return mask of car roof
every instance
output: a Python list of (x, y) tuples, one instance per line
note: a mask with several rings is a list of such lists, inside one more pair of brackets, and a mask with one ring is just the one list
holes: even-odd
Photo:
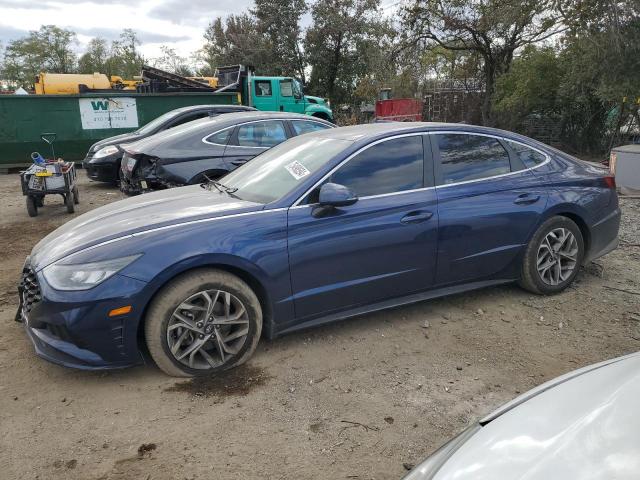
[(549, 151), (550, 147), (538, 141), (516, 133), (494, 128), (462, 123), (426, 122), (385, 122), (363, 124), (316, 131), (304, 134), (306, 138), (315, 137), (329, 138), (350, 141), (357, 145), (364, 144), (398, 134), (446, 131), (457, 131), (467, 133), (473, 133), (497, 136), (503, 138), (514, 140)]
[(312, 135), (320, 136), (345, 140), (356, 141), (369, 137), (373, 137), (378, 135), (383, 136), (386, 134), (420, 132), (443, 130), (457, 130), (469, 132), (483, 133), (504, 136), (511, 136), (515, 134), (499, 129), (461, 123), (421, 122), (381, 122), (379, 123), (362, 124), (343, 127), (336, 129), (313, 132)]
[(257, 111), (252, 107), (241, 105), (233, 105), (211, 104), (199, 104), (197, 105), (192, 105), (178, 108), (171, 111), (171, 113), (185, 113), (194, 111), (209, 110), (215, 110), (219, 109), (224, 110), (252, 111)]
[(205, 133), (213, 133), (217, 131), (237, 125), (254, 121), (275, 120), (299, 120), (314, 121), (328, 125), (333, 127), (334, 125), (324, 120), (314, 117), (308, 115), (284, 112), (266, 112), (256, 111), (235, 112), (217, 116), (199, 119), (165, 130), (146, 138), (142, 139), (131, 146), (131, 150), (135, 150), (143, 152), (150, 147), (154, 148), (160, 145), (173, 142), (177, 139), (182, 139), (187, 136), (196, 135), (201, 135)]
[(313, 120), (333, 126), (330, 122), (303, 114), (284, 112), (277, 112), (259, 111), (246, 111), (229, 113), (215, 117), (199, 119), (173, 128), (172, 132), (195, 132), (203, 130), (210, 130), (212, 127), (221, 129), (236, 125), (253, 121), (270, 120)]

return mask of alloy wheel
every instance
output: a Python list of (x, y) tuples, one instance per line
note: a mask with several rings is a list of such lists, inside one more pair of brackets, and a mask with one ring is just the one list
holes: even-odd
[(577, 266), (579, 250), (578, 243), (574, 235), (569, 229), (563, 228), (555, 228), (546, 235), (539, 246), (537, 254), (537, 270), (542, 281), (549, 285), (555, 286), (560, 284), (570, 278)]
[(249, 319), (247, 310), (241, 301), (231, 293), (223, 290), (204, 290), (190, 296), (178, 305), (168, 322), (166, 336), (169, 349), (174, 358), (181, 363), (191, 368), (203, 370), (219, 367), (225, 364), (243, 348), (249, 332)]

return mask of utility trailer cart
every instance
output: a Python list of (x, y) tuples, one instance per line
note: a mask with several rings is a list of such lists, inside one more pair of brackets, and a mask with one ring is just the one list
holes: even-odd
[[(75, 205), (79, 203), (76, 170), (73, 162), (61, 162), (55, 160), (55, 152), (53, 148), (53, 142), (56, 134), (42, 134), (41, 138), (51, 146), (53, 160), (47, 161), (43, 164), (34, 164), (20, 174), (22, 192), (26, 199), (27, 211), (30, 217), (36, 217), (38, 213), (38, 207), (44, 206), (44, 196), (52, 194), (58, 194), (62, 196), (68, 213), (74, 213)], [(35, 152), (32, 156), (40, 157)]]

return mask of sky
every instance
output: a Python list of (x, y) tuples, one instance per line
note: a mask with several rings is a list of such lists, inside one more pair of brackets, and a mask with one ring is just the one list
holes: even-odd
[[(187, 56), (203, 45), (203, 33), (207, 25), (216, 17), (242, 13), (253, 7), (253, 0), (45, 0), (0, 0), (0, 43), (5, 46), (10, 41), (24, 36), (31, 30), (36, 30), (42, 25), (50, 24), (71, 29), (77, 33), (78, 42), (74, 47), (78, 53), (83, 52), (88, 41), (93, 37), (98, 36), (111, 40), (116, 39), (124, 28), (134, 29), (142, 43), (140, 49), (145, 57), (152, 58), (160, 56), (160, 46), (165, 44), (170, 46), (183, 56)], [(386, 13), (397, 4), (399, 0), (383, 0), (382, 4)]]
[(81, 53), (89, 40), (93, 37), (98, 36), (111, 40), (116, 39), (124, 28), (133, 28), (142, 42), (141, 49), (144, 56), (149, 57), (159, 56), (159, 47), (166, 43), (183, 55), (187, 55), (201, 47), (203, 42), (203, 32), (210, 21), (216, 17), (245, 11), (253, 6), (253, 0), (105, 0), (101, 1), (89, 0), (0, 0), (0, 41), (4, 46), (11, 40), (24, 36), (31, 30), (37, 30), (41, 25), (50, 24), (71, 29), (77, 33), (78, 44), (74, 47)]

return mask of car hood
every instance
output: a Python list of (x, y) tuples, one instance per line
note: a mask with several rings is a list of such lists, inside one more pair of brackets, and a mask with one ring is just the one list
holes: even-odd
[(326, 104), (326, 102), (324, 98), (315, 96), (307, 95), (304, 96), (308, 99), (310, 99), (315, 100), (317, 104), (324, 105)]
[(196, 220), (261, 210), (263, 205), (238, 199), (217, 191), (202, 188), (198, 185), (163, 190), (126, 199), (98, 208), (82, 215), (66, 223), (42, 239), (32, 250), (30, 261), (33, 268), (39, 270), (64, 257), (101, 243), (157, 228)]
[(537, 389), (539, 393), (495, 416), (490, 416), (491, 421), (474, 434), (450, 457), (433, 478), (437, 480), (491, 480), (507, 478), (513, 480), (580, 479), (599, 480), (636, 478), (640, 468), (640, 417), (637, 413), (637, 403), (640, 396), (640, 354), (633, 354), (595, 367), (578, 376), (569, 376), (559, 383), (553, 382), (545, 388)]
[(124, 144), (140, 140), (142, 137), (131, 132), (110, 137), (99, 141), (92, 145), (91, 150), (96, 151), (101, 148), (112, 145)]

